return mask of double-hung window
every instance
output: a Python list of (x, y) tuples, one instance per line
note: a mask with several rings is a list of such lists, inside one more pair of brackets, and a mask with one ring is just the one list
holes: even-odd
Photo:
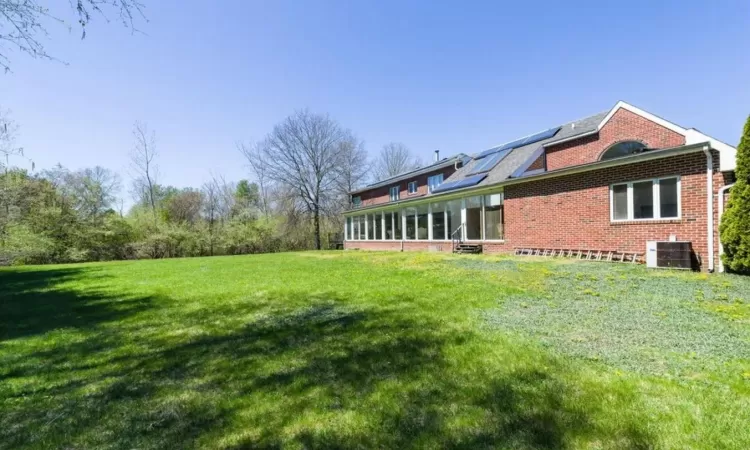
[(399, 186), (391, 186), (389, 190), (389, 195), (390, 201), (395, 201), (399, 200)]
[(666, 177), (665, 178), (651, 179), (625, 183), (614, 184), (610, 186), (610, 208), (612, 221), (646, 220), (655, 219), (675, 219), (680, 218), (680, 177)]
[(361, 196), (353, 196), (352, 199), (352, 207), (357, 208), (361, 206)]
[(408, 183), (408, 194), (416, 194), (418, 190), (418, 185), (416, 181), (413, 181)]
[(428, 182), (427, 180), (428, 188), (428, 193), (432, 193), (433, 189), (440, 185), (443, 181), (443, 174), (441, 173), (439, 174), (428, 177)]

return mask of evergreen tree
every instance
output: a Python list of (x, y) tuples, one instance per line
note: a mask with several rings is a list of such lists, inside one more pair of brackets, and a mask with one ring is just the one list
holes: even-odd
[(720, 233), (724, 251), (723, 260), (725, 265), (732, 271), (740, 273), (750, 274), (750, 115), (744, 127), (743, 135), (737, 150), (736, 175), (736, 184), (731, 190), (727, 208), (721, 219)]

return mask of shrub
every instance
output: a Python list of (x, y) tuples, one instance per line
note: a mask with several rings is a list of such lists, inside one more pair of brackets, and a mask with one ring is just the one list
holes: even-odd
[(750, 274), (750, 117), (748, 117), (739, 146), (737, 150), (736, 183), (731, 191), (726, 210), (722, 216), (720, 229), (722, 242), (724, 249), (723, 261), (727, 268), (734, 272)]

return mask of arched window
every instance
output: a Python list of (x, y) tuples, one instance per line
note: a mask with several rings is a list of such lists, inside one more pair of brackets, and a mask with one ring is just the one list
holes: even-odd
[(625, 141), (614, 144), (602, 153), (600, 160), (604, 160), (626, 156), (640, 153), (646, 150), (647, 146), (641, 142), (637, 141)]

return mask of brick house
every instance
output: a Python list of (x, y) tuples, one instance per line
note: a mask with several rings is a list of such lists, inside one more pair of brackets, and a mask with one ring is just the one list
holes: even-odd
[(351, 192), (352, 208), (346, 212), (345, 249), (452, 251), (454, 241), (474, 244), (486, 252), (512, 252), (518, 248), (580, 249), (645, 254), (646, 241), (674, 239), (691, 242), (697, 265), (705, 271), (720, 269), (718, 223), (727, 189), (733, 180), (736, 149), (694, 129), (686, 129), (624, 102), (620, 102), (610, 110), (501, 145), (471, 156), (462, 154), (436, 161), (430, 165)]

